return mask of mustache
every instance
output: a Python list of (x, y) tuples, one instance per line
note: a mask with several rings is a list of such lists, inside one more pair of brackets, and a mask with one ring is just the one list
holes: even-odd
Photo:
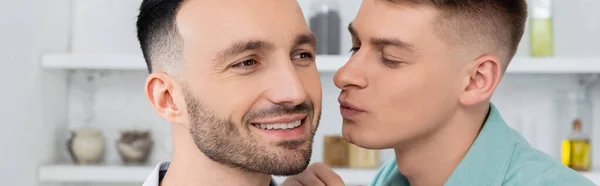
[(243, 121), (248, 121), (259, 118), (271, 117), (282, 116), (280, 115), (302, 114), (311, 114), (313, 111), (313, 105), (311, 101), (306, 101), (298, 105), (295, 105), (291, 106), (288, 104), (275, 104), (263, 109), (248, 112), (243, 118)]

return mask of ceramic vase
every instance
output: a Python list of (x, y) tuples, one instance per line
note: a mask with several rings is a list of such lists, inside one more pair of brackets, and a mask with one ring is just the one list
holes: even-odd
[(145, 164), (150, 156), (154, 143), (151, 136), (151, 133), (147, 131), (125, 131), (121, 133), (121, 136), (116, 145), (122, 160), (124, 164)]
[(67, 148), (72, 159), (75, 163), (83, 165), (92, 164), (97, 164), (101, 162), (105, 152), (105, 140), (100, 130), (92, 128), (81, 128), (76, 130), (71, 131), (71, 136), (67, 142)]

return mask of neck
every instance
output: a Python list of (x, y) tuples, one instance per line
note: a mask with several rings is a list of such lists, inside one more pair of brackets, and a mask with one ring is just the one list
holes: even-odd
[(489, 103), (473, 108), (461, 108), (453, 116), (436, 131), (413, 141), (406, 143), (395, 149), (396, 159), (398, 168), (413, 186), (445, 185), (444, 184), (464, 157), (475, 140), (487, 116), (489, 108)]
[(176, 124), (172, 124), (173, 156), (168, 170), (160, 186), (187, 186), (220, 185), (237, 185), (241, 184), (251, 186), (268, 186), (271, 180), (270, 175), (263, 174), (244, 171), (242, 169), (230, 167), (211, 160), (206, 155), (201, 152), (195, 144), (188, 128)]

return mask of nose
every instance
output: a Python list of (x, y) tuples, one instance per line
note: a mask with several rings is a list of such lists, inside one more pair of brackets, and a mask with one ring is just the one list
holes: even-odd
[(307, 97), (307, 93), (299, 75), (291, 61), (290, 61), (285, 65), (280, 65), (278, 69), (273, 69), (274, 72), (271, 81), (272, 85), (266, 93), (266, 96), (272, 103), (286, 106), (291, 107), (301, 104), (306, 101)]
[(366, 76), (365, 77), (364, 65), (360, 63), (366, 59), (358, 52), (353, 55), (346, 64), (337, 71), (334, 76), (334, 83), (339, 89), (346, 90), (354, 88), (361, 89), (365, 88), (369, 85)]

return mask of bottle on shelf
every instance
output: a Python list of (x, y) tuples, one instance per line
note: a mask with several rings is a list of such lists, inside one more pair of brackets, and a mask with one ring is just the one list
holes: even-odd
[(311, 30), (315, 36), (318, 41), (316, 46), (317, 54), (322, 55), (339, 55), (341, 48), (341, 17), (339, 11), (339, 3), (335, 0), (313, 0), (313, 2), (311, 5), (311, 14), (309, 17), (309, 25)]
[(561, 154), (562, 163), (567, 166), (577, 171), (589, 171), (591, 167), (591, 152), (590, 137), (582, 131), (582, 124), (581, 120), (577, 119), (572, 122), (572, 130), (566, 139), (564, 139), (562, 143)]
[(536, 57), (554, 56), (553, 31), (552, 6), (552, 0), (533, 0), (533, 9), (532, 16), (530, 20), (530, 55)]

